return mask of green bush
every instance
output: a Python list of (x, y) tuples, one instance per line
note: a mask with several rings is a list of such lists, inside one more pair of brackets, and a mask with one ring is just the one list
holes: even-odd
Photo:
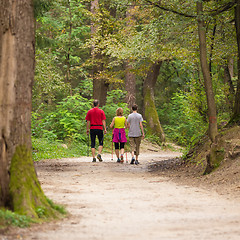
[(0, 208), (0, 227), (14, 226), (22, 228), (29, 227), (30, 223), (34, 222), (28, 217), (24, 215), (20, 215), (8, 210), (1, 210)]
[[(78, 94), (66, 98), (59, 102), (55, 109), (49, 111), (39, 111), (43, 114), (36, 112), (32, 113), (33, 158), (34, 160), (59, 158), (68, 157), (78, 157), (76, 156), (86, 155), (89, 150), (89, 140), (86, 131), (86, 122), (85, 118), (88, 110), (92, 108), (92, 101), (85, 98)], [(114, 116), (116, 116), (116, 111), (118, 107), (123, 107), (125, 117), (130, 113), (126, 103), (124, 103), (125, 93), (120, 90), (113, 90), (108, 93), (106, 105), (102, 107), (106, 115), (106, 123), (108, 128), (108, 132), (105, 136), (104, 145), (105, 145), (104, 150), (108, 151), (111, 147), (112, 136), (112, 132), (109, 126)], [(63, 142), (68, 145), (68, 149), (62, 147)]]
[(196, 138), (202, 135), (206, 130), (207, 124), (204, 122), (202, 117), (194, 106), (190, 104), (189, 100), (184, 93), (180, 92), (181, 93), (175, 93), (173, 98), (172, 98), (170, 103), (165, 103), (159, 112), (159, 117), (165, 132), (168, 137), (171, 140), (183, 146), (187, 146)]

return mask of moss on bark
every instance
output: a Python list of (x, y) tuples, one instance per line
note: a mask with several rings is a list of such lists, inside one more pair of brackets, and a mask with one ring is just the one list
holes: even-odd
[(150, 133), (155, 134), (160, 138), (161, 142), (165, 142), (165, 138), (163, 130), (160, 123), (158, 115), (156, 110), (155, 103), (151, 95), (151, 91), (150, 88), (146, 88), (145, 91), (144, 102), (145, 116), (147, 123), (147, 128)]
[(57, 217), (58, 213), (52, 208), (42, 190), (36, 174), (35, 168), (32, 159), (31, 150), (22, 144), (21, 146), (16, 147), (15, 153), (12, 159), (10, 169), (10, 190), (11, 202), (12, 208), (16, 213), (29, 216), (35, 219)]
[(207, 160), (207, 165), (205, 170), (204, 175), (207, 174), (211, 173), (211, 172), (219, 167), (221, 163), (224, 159), (225, 155), (225, 151), (224, 148), (218, 148), (222, 146), (223, 145), (212, 144), (210, 151), (206, 158)]

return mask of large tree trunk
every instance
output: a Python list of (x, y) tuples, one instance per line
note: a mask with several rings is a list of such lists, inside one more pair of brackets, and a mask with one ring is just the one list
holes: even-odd
[(203, 9), (202, 2), (197, 2), (198, 26), (199, 41), (200, 49), (200, 58), (202, 71), (204, 79), (204, 82), (207, 99), (208, 109), (209, 129), (208, 133), (210, 138), (213, 143), (217, 134), (217, 120), (216, 107), (213, 90), (212, 85), (212, 81), (209, 69), (209, 66), (207, 62), (207, 57), (206, 36), (206, 32), (205, 27), (204, 16), (202, 15)]
[(165, 136), (159, 120), (155, 104), (154, 94), (154, 90), (159, 73), (159, 72), (162, 62), (157, 62), (159, 63), (154, 63), (150, 68), (146, 78), (144, 81), (143, 89), (144, 97), (144, 116), (147, 122), (147, 126), (149, 131), (153, 134), (157, 135), (161, 141), (161, 142), (165, 142)]
[(0, 0), (1, 11), (0, 12), (0, 107), (0, 187), (0, 207), (10, 207), (15, 211), (21, 214), (26, 214), (38, 219), (37, 207), (43, 207), (46, 211), (46, 215), (50, 215), (53, 213), (43, 193), (37, 178), (31, 155), (31, 112), (32, 90), (32, 85), (34, 77), (34, 28), (33, 5), (32, 0)]
[(238, 59), (237, 63), (238, 67), (237, 66), (238, 72), (237, 90), (238, 91), (236, 91), (234, 108), (233, 112), (233, 116), (231, 121), (240, 124), (240, 0), (236, 0), (237, 4), (235, 8), (235, 23), (237, 39), (238, 51)]
[[(106, 101), (107, 93), (109, 84), (106, 81), (106, 80), (101, 77), (100, 74), (104, 69), (102, 62), (102, 56), (98, 49), (96, 51), (94, 44), (92, 47), (93, 68), (92, 72), (93, 84), (93, 98), (99, 100), (101, 106), (105, 105)], [(95, 16), (99, 8), (99, 0), (93, 0), (91, 3), (91, 13)], [(97, 31), (97, 27), (98, 27), (95, 20), (93, 18), (91, 25), (91, 33), (93, 37), (95, 35)]]

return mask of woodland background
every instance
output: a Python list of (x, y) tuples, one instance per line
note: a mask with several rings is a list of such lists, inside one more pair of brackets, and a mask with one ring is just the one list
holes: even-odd
[[(116, 108), (120, 106), (125, 109), (124, 114), (128, 114), (131, 103), (136, 102), (146, 121), (146, 129), (148, 138), (161, 144), (166, 139), (187, 148), (207, 133), (209, 121), (208, 107), (204, 77), (200, 61), (200, 45), (198, 30), (199, 17), (196, 7), (196, 1), (153, 1), (97, 0), (91, 1), (67, 0), (43, 1), (35, 1), (36, 31), (36, 65), (35, 80), (33, 90), (33, 102), (32, 125), (33, 146), (39, 147), (43, 140), (48, 142), (65, 142), (70, 149), (74, 149), (73, 154), (86, 154), (87, 138), (85, 131), (85, 115), (91, 104), (93, 98), (100, 99), (102, 109), (106, 112), (108, 126), (114, 116)], [(208, 66), (211, 78), (216, 107), (217, 123), (220, 128), (228, 123), (232, 117), (237, 90), (238, 74), (237, 65), (238, 53), (235, 18), (236, 12), (236, 1), (222, 1), (202, 1), (202, 20), (204, 25)], [(35, 157), (38, 158), (38, 150), (34, 150)], [(110, 130), (106, 139), (111, 140)], [(150, 85), (150, 97), (146, 91)], [(148, 116), (148, 111), (152, 114), (152, 120)]]

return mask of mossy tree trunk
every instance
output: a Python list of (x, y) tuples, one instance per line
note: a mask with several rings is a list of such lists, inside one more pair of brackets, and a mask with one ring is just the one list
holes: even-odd
[(44, 209), (46, 215), (52, 215), (54, 213), (49, 204), (47, 199), (44, 195), (36, 175), (31, 153), (31, 112), (32, 90), (32, 85), (34, 77), (34, 28), (33, 5), (32, 0), (0, 0), (1, 11), (0, 12), (0, 107), (0, 187), (0, 207), (8, 207), (17, 212), (38, 218), (38, 208)]
[(163, 130), (161, 126), (155, 105), (154, 90), (159, 73), (159, 72), (162, 62), (157, 62), (153, 64), (152, 65), (149, 70), (146, 78), (144, 81), (143, 89), (144, 99), (144, 116), (146, 120), (148, 129), (152, 134), (156, 134), (159, 138), (161, 142), (165, 142), (165, 136)]

